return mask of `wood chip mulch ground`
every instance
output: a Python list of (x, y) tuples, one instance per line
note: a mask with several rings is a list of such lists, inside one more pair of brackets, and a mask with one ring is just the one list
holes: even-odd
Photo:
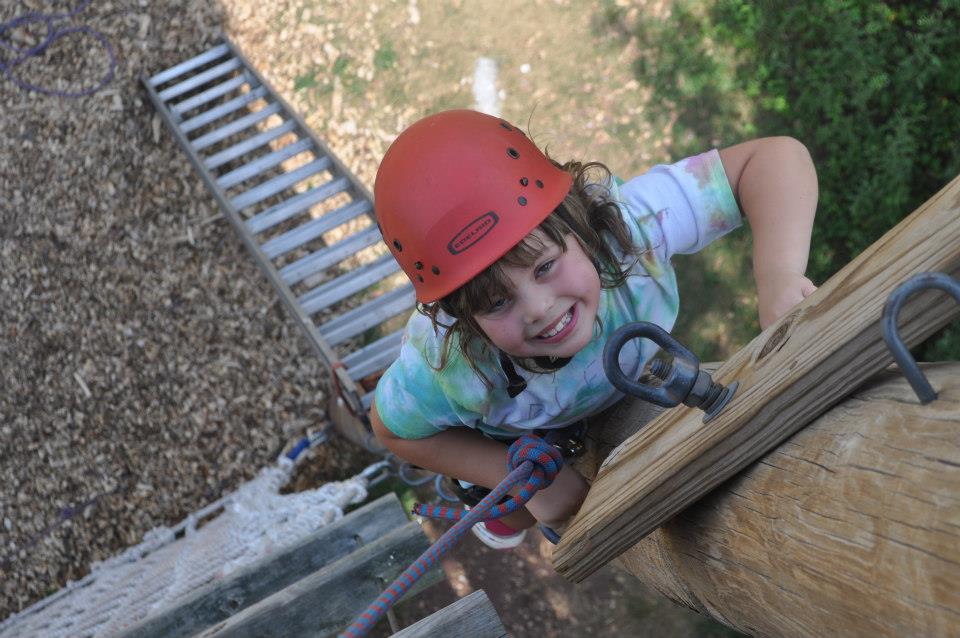
[[(111, 43), (117, 62), (115, 79), (93, 96), (68, 99), (26, 91), (7, 79), (0, 80), (0, 491), (0, 620), (87, 573), (90, 565), (138, 542), (154, 526), (172, 524), (242, 483), (275, 459), (289, 441), (323, 424), (328, 382), (322, 366), (282, 308), (167, 131), (162, 130), (137, 77), (174, 64), (213, 45), (228, 19), (218, 2), (153, 3), (133, 1), (95, 2), (60, 25), (95, 28)], [(15, 67), (17, 77), (39, 86), (72, 91), (95, 85), (109, 67), (109, 56), (94, 38), (75, 33), (56, 42), (45, 56)], [(343, 479), (358, 468), (352, 446), (333, 443), (317, 452), (315, 480)], [(5, 43), (27, 48), (43, 39), (46, 27), (39, 24), (4, 33)], [(2, 3), (0, 22), (34, 11), (51, 11), (50, 2)], [(1, 48), (0, 61), (10, 63), (12, 54)]]

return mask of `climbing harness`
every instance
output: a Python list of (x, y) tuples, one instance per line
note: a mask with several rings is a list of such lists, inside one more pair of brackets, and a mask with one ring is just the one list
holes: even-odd
[(500, 118), (468, 110), (452, 110), (431, 115), (416, 122), (399, 135), (386, 152), (378, 170), (374, 189), (377, 217), (385, 241), (416, 290), (418, 302), (435, 302), (464, 284), (498, 260), (539, 225), (564, 200), (572, 183), (571, 175), (554, 165), (520, 129)]
[(397, 358), (401, 345), (402, 325), (396, 325), (414, 308), (414, 290), (410, 284), (397, 285), (393, 280), (400, 267), (381, 244), (370, 193), (251, 65), (233, 43), (226, 39), (203, 53), (142, 80), (152, 103), (255, 261), (328, 370), (347, 410), (363, 421), (373, 399), (372, 385), (364, 381), (375, 377)]
[[(110, 43), (102, 33), (86, 26), (59, 27), (56, 23), (71, 19), (89, 6), (93, 0), (84, 0), (74, 9), (66, 13), (56, 14), (48, 14), (37, 12), (29, 12), (6, 22), (0, 23), (0, 47), (12, 52), (15, 56), (11, 61), (0, 61), (0, 69), (8, 79), (20, 88), (48, 95), (69, 98), (76, 98), (91, 95), (104, 87), (113, 80), (116, 68), (116, 58)], [(93, 87), (77, 91), (65, 91), (43, 87), (23, 80), (14, 74), (14, 70), (29, 59), (42, 56), (53, 43), (71, 34), (86, 35), (95, 39), (106, 51), (109, 62), (109, 68), (102, 79)], [(13, 45), (8, 34), (16, 29), (28, 27), (40, 23), (45, 24), (47, 33), (39, 43), (26, 48)]]
[[(526, 389), (527, 385), (526, 380), (518, 374), (511, 357), (501, 350), (498, 353), (498, 359), (502, 370), (508, 382), (507, 391), (509, 397), (514, 398)], [(540, 357), (533, 357), (533, 362), (540, 368), (545, 371), (550, 372), (558, 370), (571, 361), (572, 357), (551, 357), (544, 356)]]
[(899, 286), (890, 294), (883, 310), (882, 323), (884, 339), (896, 361), (901, 372), (907, 379), (922, 404), (930, 403), (938, 397), (936, 393), (910, 353), (899, 334), (897, 324), (899, 313), (909, 297), (918, 292), (935, 287), (948, 293), (960, 304), (960, 282), (946, 274), (929, 272), (915, 275)]
[[(537, 491), (550, 485), (562, 467), (562, 458), (556, 449), (539, 438), (531, 435), (524, 435), (512, 444), (508, 450), (508, 476), (475, 507), (467, 511), (435, 505), (418, 505), (414, 512), (418, 514), (457, 522), (448, 530), (402, 574), (341, 634), (341, 638), (356, 638), (366, 635), (394, 603), (425, 573), (432, 567), (477, 523), (498, 518), (517, 510), (532, 498)], [(500, 504), (501, 499), (514, 487), (522, 485), (517, 495)]]
[[(673, 407), (682, 403), (705, 411), (703, 422), (707, 422), (722, 410), (732, 398), (739, 384), (735, 381), (729, 387), (713, 381), (711, 375), (700, 368), (700, 361), (696, 356), (660, 327), (650, 322), (634, 322), (618, 328), (606, 343), (603, 354), (603, 362), (605, 373), (612, 384), (621, 391), (663, 407)], [(627, 342), (640, 337), (651, 339), (674, 357), (670, 364), (661, 359), (654, 359), (650, 368), (651, 373), (663, 382), (658, 386), (653, 386), (628, 379), (624, 374), (619, 363), (620, 352)]]

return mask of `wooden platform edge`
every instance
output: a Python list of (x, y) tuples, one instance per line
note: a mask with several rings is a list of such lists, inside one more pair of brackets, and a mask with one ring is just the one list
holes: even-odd
[(390, 638), (448, 638), (453, 635), (459, 638), (505, 638), (509, 636), (502, 623), (496, 610), (483, 590), (477, 590), (442, 609), (394, 634)]
[[(418, 523), (410, 522), (403, 526), (314, 573), (303, 578), (215, 626), (197, 635), (205, 638), (227, 636), (284, 637), (294, 635), (331, 636), (341, 631), (398, 576), (429, 547), (430, 542)], [(435, 568), (428, 571), (404, 597), (413, 596), (443, 578), (441, 569)]]
[(362, 506), (298, 542), (241, 569), (222, 580), (212, 582), (178, 603), (144, 619), (121, 634), (127, 638), (173, 638), (192, 635), (226, 619), (308, 575), (366, 545), (394, 529), (407, 523), (408, 518), (396, 494), (390, 493)]

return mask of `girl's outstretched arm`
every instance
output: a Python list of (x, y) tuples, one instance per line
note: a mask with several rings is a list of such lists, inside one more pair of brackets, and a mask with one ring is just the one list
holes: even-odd
[[(379, 415), (374, 401), (370, 414), (372, 428), (379, 441), (392, 452), (408, 462), (431, 471), (460, 479), (492, 489), (507, 475), (507, 445), (484, 436), (477, 431), (464, 427), (454, 427), (423, 439), (402, 439), (393, 434), (385, 425)], [(537, 493), (527, 504), (526, 508), (513, 513), (503, 519), (505, 523), (517, 529), (529, 528), (538, 520), (552, 527), (560, 526), (576, 513), (585, 497), (588, 488), (583, 478), (565, 464), (550, 487)]]
[(805, 275), (810, 246), (810, 240), (818, 196), (818, 184), (815, 168), (806, 147), (791, 137), (771, 137), (757, 139), (726, 148), (719, 151), (727, 176), (741, 210), (750, 222), (754, 240), (753, 257), (754, 275), (757, 287), (760, 328), (766, 328), (817, 288)]

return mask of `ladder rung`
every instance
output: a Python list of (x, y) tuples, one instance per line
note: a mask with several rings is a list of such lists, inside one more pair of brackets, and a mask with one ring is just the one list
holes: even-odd
[(244, 75), (237, 75), (222, 83), (187, 99), (170, 106), (170, 110), (177, 115), (181, 115), (184, 113), (200, 106), (247, 84), (248, 80)]
[(372, 209), (368, 200), (364, 199), (353, 202), (305, 223), (289, 231), (283, 233), (262, 244), (261, 248), (268, 258), (272, 259), (282, 255), (306, 243), (328, 231)]
[(205, 111), (182, 122), (180, 126), (182, 132), (188, 133), (208, 124), (224, 116), (239, 110), (251, 102), (262, 97), (267, 94), (266, 87), (259, 87), (230, 100), (220, 105)]
[(339, 177), (320, 186), (294, 196), (254, 216), (247, 222), (247, 226), (251, 233), (257, 234), (287, 219), (296, 215), (318, 203), (348, 189), (350, 185), (347, 177)]
[(325, 156), (314, 160), (296, 169), (272, 178), (245, 191), (231, 200), (231, 204), (238, 211), (258, 203), (289, 188), (311, 176), (321, 172), (330, 167), (332, 162), (329, 157)]
[(371, 343), (358, 350), (343, 357), (342, 362), (347, 369), (349, 375), (353, 380), (358, 380), (384, 369), (398, 357), (401, 347), (404, 330), (400, 329)]
[(249, 179), (269, 169), (298, 154), (311, 148), (313, 141), (309, 138), (303, 138), (278, 150), (258, 158), (223, 175), (217, 179), (217, 183), (221, 188), (226, 189)]
[(211, 156), (204, 161), (204, 166), (208, 169), (212, 170), (252, 151), (283, 135), (292, 131), (296, 128), (296, 120), (288, 119), (276, 127), (255, 135)]
[[(171, 115), (165, 118), (229, 217), (240, 211), (250, 217), (237, 228), (277, 292), (290, 303), (291, 310), (329, 369), (336, 368), (343, 360), (350, 378), (343, 376), (345, 388), (368, 408), (374, 397), (355, 382), (387, 367), (397, 357), (404, 333), (397, 331), (362, 347), (353, 344), (396, 323), (415, 305), (415, 290), (409, 283), (390, 289), (399, 267), (388, 253), (372, 246), (382, 239), (377, 225), (359, 219), (373, 216), (373, 204), (365, 188), (314, 135), (228, 41), (143, 80), (156, 109)], [(361, 255), (372, 262), (354, 268)], [(331, 245), (330, 235), (345, 233)], [(291, 289), (310, 289), (298, 297)], [(285, 167), (295, 163), (304, 165), (289, 171)]]
[(377, 226), (370, 226), (362, 231), (330, 246), (310, 254), (286, 266), (279, 271), (282, 279), (288, 286), (292, 286), (313, 274), (327, 268), (366, 247), (376, 243), (381, 238)]
[(346, 312), (322, 325), (318, 326), (318, 330), (331, 346), (339, 343), (385, 321), (390, 318), (413, 307), (415, 302), (415, 297), (412, 284), (407, 284), (398, 288), (383, 294), (372, 301)]
[(190, 142), (191, 145), (195, 151), (199, 151), (227, 138), (281, 111), (281, 105), (275, 101), (260, 110), (239, 118), (211, 132), (201, 136)]
[(241, 67), (242, 63), (238, 58), (232, 58), (207, 70), (197, 74), (160, 92), (158, 96), (161, 100), (165, 102), (190, 91), (230, 72)]
[(192, 58), (158, 73), (149, 79), (150, 84), (155, 87), (207, 63), (224, 56), (229, 52), (229, 47), (225, 44), (221, 44), (211, 49)]
[(361, 267), (350, 271), (343, 275), (322, 284), (300, 296), (297, 300), (307, 314), (311, 315), (342, 300), (347, 297), (354, 294), (383, 279), (399, 269), (397, 262), (391, 255), (387, 254)]

